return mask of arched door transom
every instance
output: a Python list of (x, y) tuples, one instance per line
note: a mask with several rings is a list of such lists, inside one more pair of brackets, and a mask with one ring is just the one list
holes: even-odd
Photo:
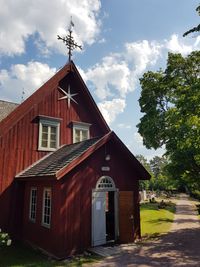
[(108, 176), (103, 176), (97, 181), (96, 188), (97, 190), (101, 189), (101, 190), (105, 189), (103, 190), (109, 191), (114, 190), (116, 189), (115, 184), (112, 178)]

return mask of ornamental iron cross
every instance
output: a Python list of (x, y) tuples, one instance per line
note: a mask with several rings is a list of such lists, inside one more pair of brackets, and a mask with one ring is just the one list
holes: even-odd
[(72, 27), (74, 27), (74, 23), (72, 21), (72, 17), (71, 19), (69, 29), (68, 28), (69, 34), (65, 37), (61, 37), (58, 35), (57, 34), (57, 39), (60, 40), (62, 40), (65, 45), (66, 45), (68, 50), (69, 62), (71, 61), (72, 51), (76, 48), (78, 48), (82, 50), (82, 46), (77, 44), (74, 40), (73, 36), (72, 35)]

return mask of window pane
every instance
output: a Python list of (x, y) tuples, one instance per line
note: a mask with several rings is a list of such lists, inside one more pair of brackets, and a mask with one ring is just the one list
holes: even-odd
[(41, 135), (40, 146), (43, 148), (51, 148), (56, 149), (58, 144), (57, 143), (58, 126), (55, 126), (42, 124)]
[(48, 147), (48, 143), (47, 140), (42, 140), (42, 147), (48, 148), (46, 147)]
[(36, 211), (37, 195), (37, 190), (35, 189), (31, 189), (30, 196), (30, 205), (29, 218), (30, 220), (35, 221), (36, 217)]
[(50, 148), (56, 148), (56, 141), (51, 141), (50, 144)]
[(80, 130), (76, 129), (75, 132), (75, 142), (80, 142), (81, 141), (80, 138), (80, 134), (81, 134)]
[(88, 131), (86, 130), (82, 130), (82, 141), (89, 139), (88, 138)]
[(56, 127), (54, 126), (50, 126), (51, 128), (51, 134), (56, 134)]
[(51, 208), (51, 190), (49, 189), (45, 189), (44, 193), (43, 206), (43, 223), (47, 225), (50, 225)]
[(81, 129), (75, 129), (74, 133), (75, 131), (75, 139), (74, 137), (75, 142), (78, 142), (83, 141), (88, 139), (88, 136), (89, 130)]
[(42, 140), (48, 140), (48, 134), (44, 133), (42, 133)]
[(56, 139), (56, 134), (51, 134), (51, 140), (55, 141)]
[(42, 125), (42, 133), (48, 133), (48, 126), (46, 125)]

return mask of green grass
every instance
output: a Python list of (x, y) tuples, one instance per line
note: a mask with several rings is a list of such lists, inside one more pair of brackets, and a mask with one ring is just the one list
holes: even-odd
[(11, 247), (0, 248), (0, 266), (3, 267), (65, 267), (65, 266), (69, 267), (82, 266), (83, 264), (97, 261), (101, 258), (93, 255), (85, 257), (83, 256), (78, 256), (67, 262), (52, 260), (43, 255), (39, 252), (35, 250), (20, 243), (16, 243), (16, 244), (9, 246)]
[(159, 209), (158, 207), (159, 203), (145, 203), (141, 204), (141, 232), (143, 237), (148, 236), (154, 236), (159, 235), (159, 234), (168, 232), (170, 228), (174, 218), (175, 206), (175, 204), (171, 202), (165, 202), (166, 204), (165, 208)]

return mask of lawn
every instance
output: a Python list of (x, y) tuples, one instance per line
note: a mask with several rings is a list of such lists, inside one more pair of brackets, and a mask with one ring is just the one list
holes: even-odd
[(166, 204), (164, 208), (159, 208), (159, 203), (145, 203), (141, 204), (141, 232), (143, 237), (146, 236), (155, 236), (162, 233), (168, 232), (170, 228), (174, 218), (175, 208), (175, 204), (169, 201), (164, 203)]
[(0, 248), (0, 267), (65, 267), (69, 267), (82, 266), (82, 264), (87, 263), (94, 262), (100, 259), (100, 257), (94, 256), (89, 256), (85, 257), (81, 256), (78, 256), (67, 262), (51, 260), (44, 256), (39, 252), (32, 249), (20, 243), (16, 243), (16, 244), (9, 247), (4, 248)]

